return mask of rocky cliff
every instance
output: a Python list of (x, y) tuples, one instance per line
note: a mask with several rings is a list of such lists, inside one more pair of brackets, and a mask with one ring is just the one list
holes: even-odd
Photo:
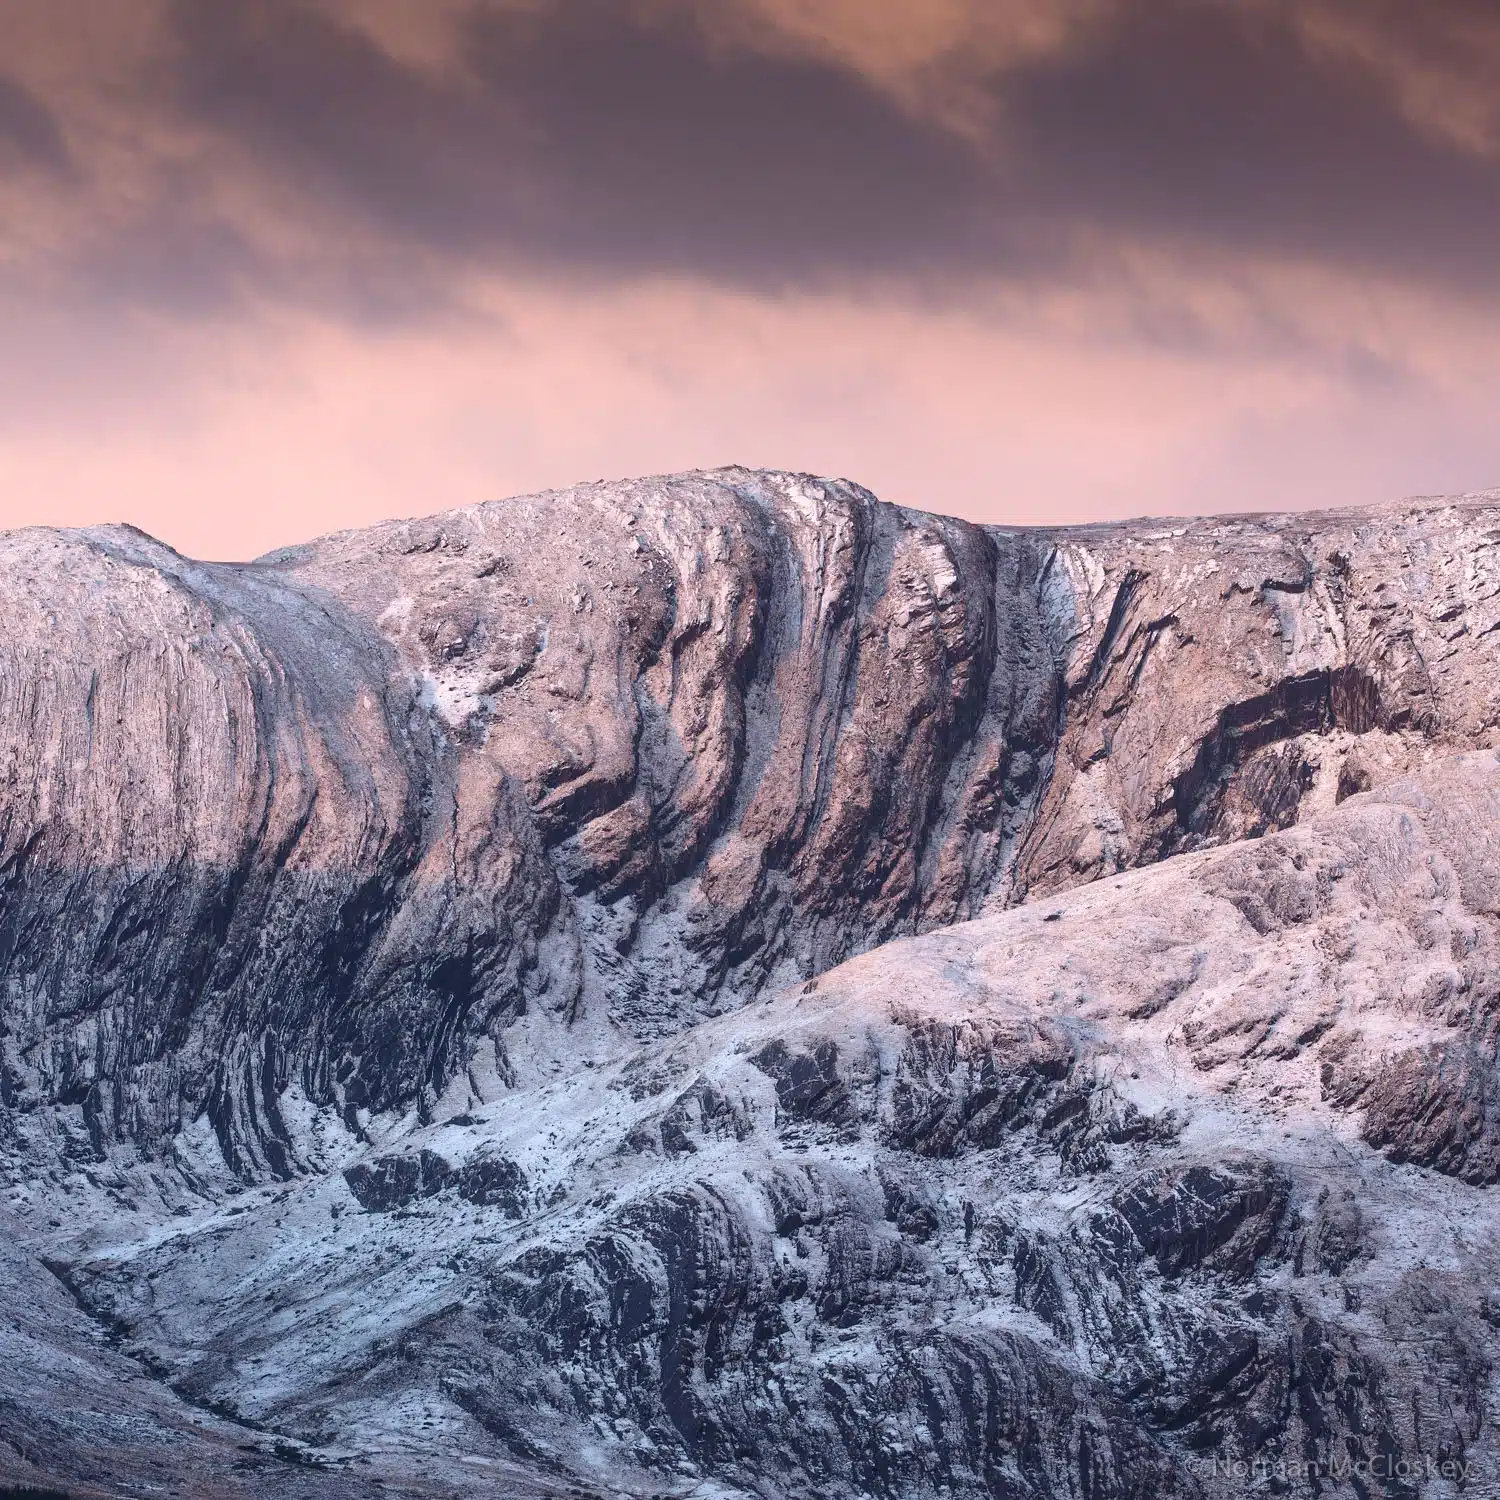
[(572, 490), (338, 536), (241, 566), (194, 564), (127, 528), (0, 538), (7, 616), (0, 624), (0, 1120), (16, 1298), (72, 1297), (71, 1312), (18, 1332), (17, 1381), (138, 1385), (136, 1428), (0, 1405), (19, 1477), (145, 1494), (154, 1422), (194, 1428), (176, 1482), (205, 1494), (279, 1486), (278, 1464), (317, 1494), (379, 1480), (396, 1492), (1113, 1495), (1234, 1492), (1233, 1464), (1271, 1463), (1292, 1490), (1408, 1494), (1491, 1465), (1490, 1185), (1500, 1177), (1494, 1000), (1496, 845), (1500, 495), (1337, 513), (1043, 531), (988, 530), (885, 505), (847, 482), (735, 470)]

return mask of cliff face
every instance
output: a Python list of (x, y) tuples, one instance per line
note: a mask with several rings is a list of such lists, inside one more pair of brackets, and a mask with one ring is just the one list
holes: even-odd
[(978, 921), (887, 945), (804, 984), (602, 1063), (517, 1089), (480, 1065), (451, 1090), (433, 1122), (388, 1120), (368, 1142), (343, 1140), (341, 1170), (206, 1203), (179, 1197), (180, 1214), (76, 1243), (54, 1273), (121, 1345), (189, 1402), (245, 1424), (254, 1450), (283, 1453), (334, 1485), (364, 1473), (416, 1493), (537, 1493), (1107, 1497), (1234, 1494), (1250, 1464), (1289, 1478), (1289, 1493), (1415, 1494), (1414, 1475), (1483, 1477), (1497, 1465), (1495, 1277), (1500, 1274), (1496, 1078), (1500, 756), (1488, 751), (1435, 763), (1284, 833), (1175, 860)]
[(483, 1035), (507, 1050), (507, 1026), (524, 1012), (636, 1034), (660, 1033), (756, 991), (770, 976), (812, 971), (921, 918), (948, 917), (1005, 885), (1014, 840), (1043, 782), (1057, 716), (1057, 632), (1046, 610), (1045, 548), (1001, 548), (974, 527), (894, 511), (852, 487), (746, 474), (587, 490), (348, 536), (241, 569), (193, 565), (128, 532), (10, 537), (2, 561), (16, 613), (4, 643), (5, 882), (1, 959), (8, 982), (6, 1097), (82, 1110), (66, 1122), (95, 1152), (115, 1138), (164, 1144), (205, 1109), (237, 1173), (292, 1172), (298, 1158), (279, 1103), (289, 1088), (354, 1114), (433, 1098)]
[[(1325, 1440), (1437, 1452), (1404, 1414), (1434, 1365), (1389, 1366), (1360, 1304), (1308, 1315), (1274, 1288), (1316, 1261), (1329, 1297), (1353, 1284), (1330, 1244), (1397, 1192), (1386, 1158), (1418, 1163), (1433, 1213), (1496, 1180), (1494, 1051), (1489, 1006), (1490, 762), (1436, 762), (1490, 744), (1500, 720), (1500, 496), (1339, 513), (1038, 532), (994, 531), (884, 505), (848, 483), (736, 470), (559, 492), (335, 537), (242, 566), (196, 565), (127, 528), (0, 538), (7, 617), (0, 624), (0, 1127), (17, 1225), (81, 1301), (189, 1398), (266, 1424), (311, 1463), (392, 1452), (390, 1483), (471, 1457), (646, 1493), (674, 1473), (798, 1494), (798, 1473), (842, 1493), (1154, 1494), (1198, 1486), (1193, 1452), (1253, 1453), (1245, 1401), (1285, 1455)], [(1466, 1453), (1484, 1427), (1489, 1335), (1476, 1323), (1459, 1337), (1442, 1443)], [(984, 917), (838, 970), (848, 1006), (814, 1036), (801, 982), (883, 942)], [(1323, 1359), (1379, 1388), (1364, 1407), (1332, 1385), (1289, 1427), (1296, 1373)], [(1315, 1196), (1338, 1147), (1361, 1163), (1339, 1207)], [(1096, 1181), (1116, 1220), (1075, 1223), (1072, 1181)], [(1428, 1297), (1377, 1255), (1380, 1307)], [(1235, 1287), (1272, 1300), (1237, 1323), (1214, 1310)], [(400, 1360), (365, 1333), (379, 1306), (402, 1332)], [(224, 1195), (250, 1186), (253, 1211), (228, 1234)], [(1220, 1380), (1214, 1348), (1255, 1349)], [(1128, 1057), (1140, 1088), (1098, 1081)], [(419, 1406), (436, 1432), (392, 1436)], [(1293, 1145), (1263, 1123), (1290, 1110)], [(568, 1459), (587, 1430), (599, 1463)]]
[(1066, 706), (1055, 780), (1029, 835), (1022, 889), (1053, 889), (1195, 848), (1279, 829), (1422, 760), (1433, 749), (1493, 744), (1500, 712), (1495, 633), (1500, 624), (1500, 586), (1495, 549), (1496, 496), (1463, 502), (1413, 502), (1381, 511), (1189, 522), (1159, 527), (1110, 527), (1055, 537), (1054, 565), (1067, 573), (1074, 622), (1066, 655)]

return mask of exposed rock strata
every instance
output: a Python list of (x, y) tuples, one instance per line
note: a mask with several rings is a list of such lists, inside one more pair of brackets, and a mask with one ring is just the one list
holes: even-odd
[[(1500, 1179), (1495, 1009), (1500, 807), (1494, 756), (1440, 757), (1491, 743), (1500, 717), (1493, 497), (1363, 512), (1046, 532), (993, 531), (886, 506), (847, 483), (741, 471), (582, 489), (336, 537), (241, 567), (197, 565), (124, 528), (0, 538), (9, 617), (0, 631), (0, 1123), (18, 1235), (124, 1350), (190, 1404), (263, 1429), (334, 1482), (370, 1460), (388, 1483), (658, 1493), (1136, 1495), (1227, 1491), (1205, 1460), (1491, 1464), (1490, 1186)], [(58, 1475), (78, 1484), (90, 1472), (86, 1431)]]
[[(407, 1118), (343, 1174), (250, 1194), (242, 1213), (193, 1215), (165, 1237), (82, 1256), (67, 1271), (78, 1298), (181, 1393), (298, 1440), (340, 1472), (341, 1455), (391, 1443), (391, 1412), (416, 1413), (455, 1450), (618, 1493), (716, 1493), (931, 1495), (1230, 1495), (1236, 1462), (1331, 1475), (1382, 1464), (1395, 1476), (1367, 1493), (1416, 1494), (1398, 1478), (1431, 1460), (1483, 1475), (1495, 1462), (1497, 1335), (1487, 1299), (1500, 1265), (1500, 1206), (1446, 1145), (1465, 1131), (1466, 1098), (1384, 1087), (1406, 1058), (1477, 1041), (1489, 1028), (1500, 921), (1483, 882), (1469, 883), (1500, 847), (1500, 756), (1490, 751), (1435, 766), (1259, 844), (1200, 853), (981, 921), (880, 948), (807, 984), (602, 1065), (523, 1091), (478, 1078), (486, 1099), (427, 1127)], [(465, 1186), (502, 1159), (513, 1196), (485, 1201)]]

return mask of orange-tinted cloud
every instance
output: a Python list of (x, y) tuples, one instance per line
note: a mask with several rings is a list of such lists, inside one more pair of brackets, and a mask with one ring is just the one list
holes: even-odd
[(1497, 30), (1469, 0), (1353, 6), (1338, 0), (929, 0), (857, 6), (848, 0), (738, 0), (710, 8), (678, 0), (255, 0), (227, 7), (172, 0), (125, 0), (103, 12), (73, 0), (46, 9), (0, 0), (17, 38), (0, 73), (0, 144), (30, 170), (6, 220), (46, 223), (49, 266), (140, 299), (250, 294), (335, 300), (379, 314), (436, 298), (455, 268), (569, 268), (594, 279), (677, 273), (773, 289), (871, 276), (920, 280), (1077, 277), (1087, 245), (1126, 236), (1395, 272), (1493, 292), (1500, 280), (1486, 243), (1500, 230), (1500, 174), (1485, 150), (1500, 88), (1490, 67)]
[(1314, 0), (1295, 9), (1294, 18), (1312, 47), (1361, 70), (1389, 89), (1408, 120), (1440, 140), (1492, 159), (1500, 150), (1500, 10), (1483, 0), (1415, 6), (1400, 0)]
[(587, 476), (737, 460), (841, 470), (912, 502), (1012, 518), (1339, 499), (1500, 478), (1500, 446), (1483, 417), (1498, 371), (1500, 21), (1478, 0), (1034, 0), (440, 0), (0, 1), (0, 519), (128, 515), (186, 545), (225, 556), (358, 519)]

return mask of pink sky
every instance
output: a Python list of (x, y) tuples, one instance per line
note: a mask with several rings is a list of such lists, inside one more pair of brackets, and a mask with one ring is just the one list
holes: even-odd
[(136, 0), (111, 9), (0, 0), (0, 21), (17, 40), (0, 78), (0, 526), (129, 521), (200, 557), (242, 558), (325, 531), (591, 479), (735, 463), (846, 475), (895, 501), (1004, 524), (1355, 503), (1500, 485), (1500, 282), (1491, 248), (1500, 223), (1500, 20), (1461, 0), (1429, 6), (1232, 0), (1217, 11), (1145, 0), (789, 6), (775, 0), (597, 10), (575, 0), (253, 4), (232, 12)]

